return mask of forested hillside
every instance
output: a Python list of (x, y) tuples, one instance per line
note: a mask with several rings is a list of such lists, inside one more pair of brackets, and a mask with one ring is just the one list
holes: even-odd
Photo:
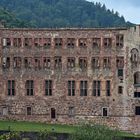
[[(29, 26), (36, 27), (88, 27), (117, 27), (128, 26), (132, 26), (132, 24), (128, 22), (126, 22), (123, 16), (119, 16), (119, 13), (112, 10), (108, 10), (105, 5), (100, 5), (102, 4), (98, 3), (89, 2), (85, 0), (0, 0), (0, 6), (7, 10), (12, 12), (19, 19), (26, 22), (27, 25), (27, 22)], [(22, 26), (13, 21), (15, 21), (14, 19), (11, 24), (15, 26), (15, 23), (18, 27)], [(10, 19), (6, 21), (10, 22)], [(1, 20), (1, 17), (3, 14), (0, 17)]]

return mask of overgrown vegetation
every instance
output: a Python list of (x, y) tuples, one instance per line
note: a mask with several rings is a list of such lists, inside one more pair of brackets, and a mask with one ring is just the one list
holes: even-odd
[[(101, 5), (100, 3), (89, 2), (85, 0), (0, 0), (0, 6), (4, 8), (5, 9), (12, 11), (18, 18), (26, 22), (26, 23), (30, 23), (29, 26), (36, 27), (88, 27), (115, 27), (130, 26), (134, 25), (129, 22), (126, 22), (123, 16), (120, 16), (118, 12), (115, 12), (112, 10), (107, 9), (105, 5)], [(16, 24), (16, 20), (14, 20), (11, 24), (9, 18), (6, 23), (11, 25), (9, 26), (25, 27), (25, 23), (21, 22), (20, 22)]]
[(13, 13), (11, 13), (6, 10), (2, 8), (0, 8), (0, 21), (5, 23), (2, 24), (5, 24), (5, 27), (23, 27), (21, 28), (26, 27), (32, 27), (30, 26), (34, 27), (32, 25), (25, 22), (17, 18), (16, 17)]

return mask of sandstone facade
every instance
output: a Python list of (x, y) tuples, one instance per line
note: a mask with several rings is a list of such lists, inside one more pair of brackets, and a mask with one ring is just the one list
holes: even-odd
[(140, 52), (140, 25), (132, 28), (119, 28), (97, 29), (12, 29), (0, 28), (0, 108), (0, 119), (6, 119), (36, 121), (56, 123), (62, 123), (73, 124), (88, 120), (101, 124), (106, 124), (115, 128), (140, 134)]

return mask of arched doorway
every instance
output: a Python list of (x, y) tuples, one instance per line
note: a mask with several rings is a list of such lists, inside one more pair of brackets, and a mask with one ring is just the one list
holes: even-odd
[(55, 119), (56, 117), (56, 112), (55, 108), (51, 108), (51, 119)]

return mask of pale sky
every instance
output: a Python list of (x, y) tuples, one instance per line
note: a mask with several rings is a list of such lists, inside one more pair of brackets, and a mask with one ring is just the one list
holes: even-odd
[(140, 0), (86, 0), (89, 1), (100, 2), (101, 4), (105, 4), (108, 9), (114, 9), (112, 10), (117, 11), (121, 14), (119, 15), (123, 15), (127, 22), (128, 21), (129, 21), (136, 24), (140, 24)]

